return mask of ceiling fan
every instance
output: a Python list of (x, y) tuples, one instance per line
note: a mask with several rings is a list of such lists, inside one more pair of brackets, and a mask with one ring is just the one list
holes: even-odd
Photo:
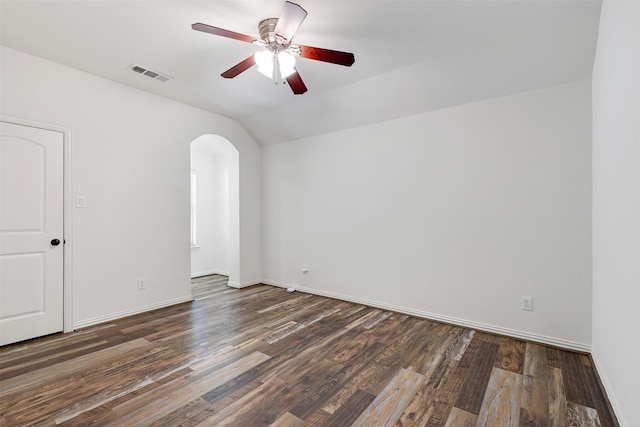
[(266, 48), (250, 56), (221, 74), (225, 78), (233, 78), (255, 65), (261, 73), (273, 79), (277, 82), (286, 80), (295, 95), (306, 93), (307, 88), (295, 67), (295, 57), (299, 56), (303, 58), (331, 63), (350, 67), (356, 59), (352, 53), (338, 51), (302, 45), (296, 45), (291, 43), (295, 33), (307, 15), (306, 11), (298, 4), (286, 1), (279, 18), (270, 18), (260, 21), (259, 28), (260, 39), (251, 36), (200, 23), (194, 23), (191, 29), (250, 43)]

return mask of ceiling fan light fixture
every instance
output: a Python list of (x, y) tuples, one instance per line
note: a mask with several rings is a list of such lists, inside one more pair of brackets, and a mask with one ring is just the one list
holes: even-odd
[[(255, 62), (258, 68), (258, 71), (269, 78), (284, 79), (295, 72), (295, 57), (287, 52), (285, 51), (281, 51), (276, 54), (269, 50), (264, 50), (257, 52), (254, 56)], [(277, 68), (279, 73), (274, 73)]]
[(255, 53), (254, 57), (256, 65), (258, 66), (258, 71), (264, 75), (269, 78), (273, 78), (274, 64), (274, 56), (272, 52), (268, 50), (263, 50)]
[(294, 56), (285, 51), (280, 51), (277, 56), (281, 77), (283, 79), (289, 76), (295, 72), (295, 65), (296, 61)]

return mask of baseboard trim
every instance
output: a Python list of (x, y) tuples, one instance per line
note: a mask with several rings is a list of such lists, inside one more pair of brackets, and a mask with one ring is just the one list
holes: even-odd
[(592, 349), (590, 345), (552, 337), (517, 330), (458, 318), (405, 307), (386, 304), (380, 302), (322, 290), (289, 284), (269, 279), (263, 279), (262, 283), (273, 286), (284, 288), (294, 288), (299, 291), (307, 293), (341, 300), (383, 309), (441, 322), (492, 333), (500, 335), (504, 335), (528, 341), (536, 342), (575, 351), (590, 353)]
[(229, 276), (229, 272), (227, 271), (219, 270), (213, 269), (215, 270), (211, 270), (194, 273), (191, 275), (191, 279), (210, 275), (218, 275)]
[(612, 386), (608, 378), (604, 373), (606, 372), (603, 368), (603, 366), (598, 357), (596, 351), (591, 351), (591, 358), (598, 378), (597, 378), (601, 386), (605, 392), (605, 398), (610, 406), (610, 409), (616, 418), (619, 426), (627, 426), (632, 424), (626, 422), (623, 416), (624, 413), (615, 398), (614, 388)]
[(162, 308), (168, 307), (174, 305), (193, 301), (192, 295), (181, 297), (157, 303), (122, 311), (85, 320), (77, 322), (73, 325), (74, 330), (91, 326), (98, 324), (107, 322), (134, 315)]
[(241, 283), (229, 281), (227, 285), (228, 286), (234, 288), (239, 289), (263, 283), (265, 283), (261, 280), (251, 280), (249, 281), (241, 282)]

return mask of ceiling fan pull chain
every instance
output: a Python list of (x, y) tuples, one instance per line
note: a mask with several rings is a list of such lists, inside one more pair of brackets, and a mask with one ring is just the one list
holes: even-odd
[(274, 60), (274, 74), (275, 84), (278, 84), (282, 79), (280, 65), (277, 53), (278, 52), (274, 51), (273, 62)]

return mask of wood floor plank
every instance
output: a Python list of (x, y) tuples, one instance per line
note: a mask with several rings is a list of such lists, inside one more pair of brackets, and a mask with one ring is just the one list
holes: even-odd
[(282, 302), (278, 302), (256, 311), (259, 314), (263, 314), (275, 311), (281, 313), (289, 307), (295, 309), (300, 304), (304, 304), (308, 301), (313, 299), (312, 295), (299, 293), (295, 297), (286, 300)]
[(8, 350), (0, 352), (0, 381), (6, 379), (14, 377), (26, 372), (34, 370), (37, 364), (43, 362), (48, 363), (52, 351), (55, 351), (58, 356), (67, 356), (70, 358), (75, 357), (77, 349), (92, 347), (107, 343), (102, 337), (94, 333), (80, 333), (76, 336), (70, 337), (69, 341), (64, 339), (65, 335), (61, 334), (51, 337), (40, 342), (36, 341), (32, 347), (22, 344), (17, 344), (13, 349), (10, 345)]
[(292, 334), (297, 333), (310, 326), (315, 323), (319, 322), (325, 318), (337, 313), (340, 311), (338, 308), (328, 308), (309, 318), (303, 320), (299, 322), (290, 322), (290, 326), (286, 328), (280, 328), (278, 332), (271, 335), (267, 341), (270, 345), (282, 339), (287, 337)]
[[(285, 384), (282, 380), (275, 378), (262, 384), (241, 398), (226, 406), (198, 425), (203, 427), (214, 426), (237, 426), (250, 425), (242, 417), (247, 416), (252, 417), (258, 415), (253, 411), (248, 411), (244, 409), (251, 407), (254, 401), (258, 400), (263, 396), (271, 396), (278, 393), (278, 390), (282, 388)], [(267, 422), (266, 425), (271, 424)], [(273, 413), (275, 419), (277, 419)]]
[(370, 319), (361, 326), (366, 329), (370, 329), (377, 325), (381, 322), (385, 320), (393, 315), (393, 313), (389, 311), (381, 311), (377, 313), (377, 314), (374, 318)]
[[(8, 403), (20, 401), (21, 405), (12, 405), (12, 409), (7, 416), (11, 422), (21, 425), (25, 423), (40, 420), (55, 413), (55, 419), (60, 422), (124, 395), (129, 395), (163, 375), (166, 369), (170, 371), (181, 365), (179, 358), (163, 357), (154, 366), (158, 369), (151, 373), (147, 362), (163, 352), (163, 347), (147, 345), (124, 354), (113, 354), (103, 364), (92, 366), (88, 369), (77, 371), (72, 375), (65, 378), (63, 382), (37, 382), (34, 387), (13, 396), (9, 399), (2, 399)], [(75, 384), (83, 384), (83, 387), (74, 387)]]
[[(233, 380), (210, 391), (203, 396), (206, 400), (213, 402), (225, 395), (246, 387), (250, 383), (259, 378), (263, 381), (267, 381), (287, 369), (298, 365), (308, 357), (315, 355), (331, 342), (339, 340), (342, 335), (347, 332), (347, 328), (329, 328), (321, 324), (314, 324), (309, 329), (314, 340), (313, 344), (309, 346), (308, 339), (300, 340), (304, 335), (292, 335), (286, 346), (282, 346), (281, 342), (276, 343), (277, 349), (264, 347), (266, 352), (272, 355), (271, 359)], [(347, 325), (362, 315), (360, 308), (353, 310), (344, 310), (339, 321), (333, 323), (334, 326)]]
[(484, 396), (482, 407), (478, 416), (478, 426), (483, 426), (490, 427), (499, 425), (502, 426), (518, 427), (520, 422), (520, 407), (522, 383), (522, 375), (498, 368), (493, 368), (490, 380)]
[(397, 424), (401, 426), (420, 425), (426, 425), (434, 412), (436, 404), (435, 399), (439, 396), (445, 402), (449, 396), (447, 404), (442, 405), (438, 402), (438, 407), (450, 410), (450, 399), (453, 399), (454, 392), (457, 388), (450, 388), (448, 381), (458, 364), (473, 336), (474, 332), (457, 329), (454, 334), (450, 335), (445, 347), (440, 348), (437, 353), (431, 356), (434, 360), (430, 362), (431, 366), (423, 369), (417, 372), (424, 372), (426, 380), (414, 396), (402, 415)]
[(92, 326), (69, 334), (57, 334), (0, 348), (0, 426), (219, 426), (329, 426), (368, 425), (427, 426), (506, 425), (567, 426), (571, 423), (618, 427), (589, 355), (572, 352), (347, 302), (261, 285), (240, 289), (229, 288), (225, 277), (216, 275), (193, 279), (193, 301)]
[[(112, 409), (113, 420), (131, 426), (143, 425), (166, 415), (192, 400), (197, 398), (208, 390), (233, 378), (268, 359), (270, 356), (255, 352), (223, 368), (207, 372), (206, 368), (204, 373), (197, 371), (192, 372), (179, 379), (163, 385), (136, 399), (127, 402)], [(173, 384), (179, 381), (184, 385), (178, 388)]]
[(332, 415), (328, 413), (321, 409), (318, 409), (308, 416), (305, 420), (305, 427), (333, 427), (330, 420)]
[(401, 366), (404, 357), (411, 352), (419, 350), (419, 343), (412, 342), (410, 331), (414, 328), (420, 327), (420, 323), (410, 318), (407, 322), (402, 322), (397, 332), (398, 334), (397, 341), (387, 346), (383, 352), (381, 353), (360, 371), (359, 375), (355, 376), (347, 383), (323, 406), (323, 410), (331, 415), (358, 389), (360, 389), (376, 396), (384, 387)]
[(346, 364), (357, 358), (367, 348), (380, 341), (378, 334), (364, 333), (357, 329), (353, 329), (342, 336), (338, 347), (337, 345), (334, 355), (329, 355), (331, 360), (337, 363)]
[(546, 348), (540, 344), (530, 343), (526, 343), (524, 366), (522, 373), (527, 376), (545, 381), (550, 373), (550, 369), (546, 362)]
[(483, 396), (489, 382), (499, 349), (498, 345), (485, 342), (481, 342), (475, 358), (473, 362), (474, 368), (469, 371), (461, 387), (455, 403), (456, 407), (477, 415), (479, 413), (483, 403)]
[[(325, 405), (328, 399), (333, 396), (342, 388), (345, 383), (353, 378), (362, 369), (366, 366), (384, 350), (385, 346), (380, 343), (374, 343), (363, 351), (353, 362), (345, 366), (317, 389), (313, 394), (306, 397), (300, 401), (291, 409), (291, 413), (303, 419), (307, 419), (308, 416), (320, 409), (322, 405)], [(341, 407), (345, 405), (352, 406), (352, 403), (344, 403)]]
[(572, 402), (567, 402), (567, 415), (566, 424), (570, 426), (593, 427), (600, 427), (601, 425), (596, 409), (588, 407)]
[[(56, 417), (56, 422), (61, 422), (75, 417), (94, 408), (110, 403), (115, 400), (126, 401), (132, 396), (136, 396), (141, 389), (149, 391), (154, 383), (175, 371), (180, 369), (184, 373), (182, 355), (171, 352), (160, 352), (152, 353), (145, 357), (139, 358), (113, 368), (105, 367), (99, 371), (78, 379), (78, 383), (83, 383), (83, 387), (76, 387), (73, 394), (68, 392), (64, 394), (67, 401), (72, 403), (67, 405)], [(152, 370), (149, 365), (150, 359), (156, 361)]]
[[(137, 339), (122, 344), (105, 349), (101, 349), (90, 354), (81, 356), (62, 362), (56, 364), (52, 363), (45, 367), (39, 369), (35, 369), (23, 374), (17, 378), (12, 378), (9, 380), (2, 381), (2, 387), (0, 387), (0, 401), (6, 402), (10, 396), (28, 389), (36, 387), (40, 384), (52, 382), (62, 377), (67, 377), (78, 373), (98, 364), (103, 364), (108, 362), (130, 352), (147, 344), (147, 340)], [(50, 369), (54, 364), (58, 369)]]
[(476, 338), (474, 333), (464, 333), (459, 336), (449, 356), (456, 363), (454, 368), (447, 377), (443, 379), (444, 385), (438, 389), (435, 400), (432, 406), (429, 410), (427, 426), (432, 427), (445, 425), (459, 393), (468, 374), (474, 367), (473, 362), (482, 343), (482, 340)]
[(444, 406), (449, 410), (452, 409), (447, 405), (441, 405), (440, 402), (436, 402), (436, 398), (444, 384), (448, 384), (448, 380), (455, 369), (458, 362), (443, 355), (441, 355), (433, 370), (424, 376), (428, 378), (417, 391), (396, 424), (399, 426), (423, 426), (427, 424), (435, 410), (435, 405)]
[(361, 390), (377, 395), (385, 389), (387, 384), (396, 374), (398, 370), (409, 363), (408, 361), (413, 359), (419, 355), (422, 349), (423, 345), (419, 340), (412, 339), (417, 329), (421, 328), (420, 322), (414, 323), (412, 318), (410, 322), (403, 322), (402, 325), (407, 323), (406, 327), (414, 326), (409, 329), (398, 328), (398, 335), (401, 338), (393, 337), (397, 340), (388, 346), (389, 351), (388, 357), (384, 359), (384, 362), (376, 365), (376, 360), (372, 364), (373, 370), (369, 371), (369, 376), (360, 383)]
[(557, 368), (550, 368), (549, 380), (547, 384), (548, 399), (549, 405), (549, 423), (550, 427), (556, 427), (565, 426), (566, 418), (567, 406), (561, 369)]
[(563, 351), (555, 347), (546, 347), (547, 361), (547, 366), (554, 368), (562, 368), (561, 360), (560, 360), (562, 352)]
[(151, 427), (162, 427), (171, 426), (190, 427), (195, 426), (207, 419), (215, 412), (213, 406), (203, 399), (197, 397), (164, 416), (148, 424)]
[(109, 341), (103, 339), (99, 339), (86, 345), (75, 347), (64, 352), (56, 353), (56, 357), (51, 357), (51, 354), (37, 361), (33, 361), (29, 364), (21, 363), (20, 366), (11, 366), (0, 375), (0, 381), (25, 374), (34, 370), (45, 369), (52, 364), (60, 362), (61, 363), (83, 355), (91, 354), (100, 350), (107, 349), (121, 342)]
[(443, 324), (434, 323), (417, 332), (415, 339), (422, 341), (423, 345), (416, 357), (408, 360), (402, 367), (422, 374), (426, 374), (434, 369), (435, 366), (439, 361), (441, 354), (448, 350), (453, 340), (462, 329)]
[(277, 419), (274, 423), (270, 424), (273, 427), (304, 427), (305, 421), (295, 416), (288, 412)]
[(451, 346), (447, 349), (446, 358), (452, 359), (456, 361), (460, 361), (467, 350), (469, 345), (472, 341), (476, 334), (476, 331), (467, 329), (459, 329), (455, 334), (455, 340)]
[(359, 389), (357, 389), (331, 416), (322, 419), (322, 422), (313, 422), (313, 424), (320, 425), (324, 425), (328, 427), (345, 427), (352, 426), (364, 411), (369, 407), (376, 397)]
[(547, 390), (547, 384), (543, 381), (527, 376), (523, 377), (523, 385), (520, 418), (520, 426), (534, 426), (545, 427), (549, 425), (549, 406)]
[(499, 349), (496, 358), (495, 367), (511, 371), (516, 373), (523, 374), (525, 361), (525, 354), (526, 342), (506, 337), (502, 337)]
[(520, 426), (536, 426), (545, 427), (549, 425), (549, 396), (547, 386), (551, 368), (546, 365), (546, 349), (541, 345), (531, 343), (527, 343), (525, 360), (523, 372), (524, 373), (521, 405)]
[(561, 361), (566, 397), (568, 402), (572, 402), (584, 406), (594, 408), (594, 401), (588, 386), (588, 380), (584, 373), (584, 369), (578, 353), (563, 352), (561, 356)]
[(611, 417), (609, 408), (597, 377), (597, 373), (593, 368), (590, 357), (582, 353), (580, 356), (583, 363), (583, 374), (587, 379), (587, 383), (589, 391), (593, 399), (594, 404), (593, 408), (596, 409), (599, 421), (602, 426), (613, 427), (618, 423)]
[(294, 412), (294, 408), (302, 401), (304, 401), (308, 398), (315, 398), (322, 385), (329, 382), (344, 367), (332, 361), (324, 359), (317, 360), (313, 359), (303, 367), (298, 366), (287, 370), (278, 375), (278, 378), (286, 382), (286, 387), (282, 389), (278, 395), (277, 400), (267, 404), (271, 409), (278, 408), (280, 412)]
[(325, 353), (326, 349), (330, 348), (331, 344), (337, 341), (341, 341), (343, 336), (350, 330), (346, 327), (354, 320), (361, 316), (362, 310), (344, 310), (335, 314), (331, 323), (332, 327), (328, 327), (324, 322), (317, 322), (310, 326), (303, 332), (293, 334), (286, 339), (277, 342), (264, 349), (266, 353), (279, 360), (279, 366), (266, 375), (265, 379), (277, 375), (284, 370), (296, 365), (298, 360), (306, 360), (310, 357), (321, 357), (328, 358), (329, 355)]
[(444, 427), (476, 427), (478, 419), (478, 415), (454, 407), (451, 412), (447, 421)]
[(377, 425), (393, 425), (400, 417), (418, 388), (424, 379), (423, 375), (402, 368), (398, 373), (378, 395), (375, 399), (363, 412), (353, 424), (354, 427)]

